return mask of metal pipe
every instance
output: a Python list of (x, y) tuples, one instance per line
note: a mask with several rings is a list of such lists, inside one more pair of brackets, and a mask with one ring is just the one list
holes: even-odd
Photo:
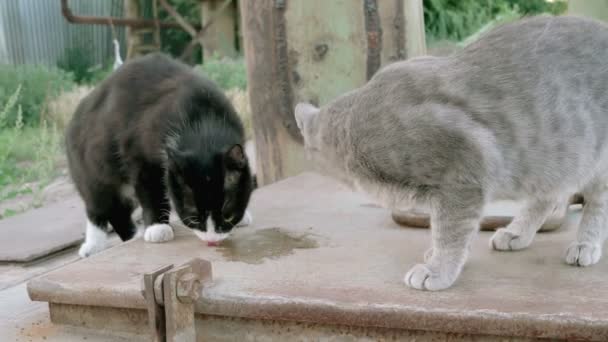
[[(157, 25), (161, 28), (183, 29), (178, 23), (145, 19), (129, 19), (113, 17), (91, 16), (86, 16), (74, 15), (68, 5), (68, 0), (61, 0), (61, 7), (62, 13), (68, 22), (76, 24), (84, 24), (107, 25), (125, 26), (133, 28), (141, 28), (156, 27)], [(197, 24), (191, 24), (195, 29), (199, 30), (201, 26)]]

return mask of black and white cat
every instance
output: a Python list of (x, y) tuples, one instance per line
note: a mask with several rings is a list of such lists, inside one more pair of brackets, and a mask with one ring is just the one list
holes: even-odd
[(67, 130), (66, 140), (69, 171), (78, 191), (85, 203), (88, 220), (85, 241), (80, 249), (80, 256), (85, 257), (104, 249), (110, 225), (123, 241), (133, 238), (137, 231), (131, 216), (137, 203), (141, 206), (145, 226), (144, 239), (148, 242), (165, 242), (173, 239), (174, 235), (169, 222), (171, 203), (183, 223), (194, 231), (199, 238), (210, 243), (216, 243), (227, 237), (234, 226), (250, 223), (251, 217), (246, 210), (253, 187), (251, 172), (244, 150), (244, 128), (231, 103), (215, 85), (188, 66), (160, 54), (151, 54), (124, 64), (87, 96), (79, 105)]

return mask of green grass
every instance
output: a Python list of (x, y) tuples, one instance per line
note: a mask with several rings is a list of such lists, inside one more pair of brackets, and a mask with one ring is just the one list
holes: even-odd
[(224, 90), (229, 90), (236, 89), (245, 90), (247, 87), (247, 78), (245, 62), (243, 58), (232, 59), (226, 58), (221, 59), (219, 58), (210, 58), (203, 63), (199, 68), (203, 73), (207, 77), (213, 81)]
[[(40, 124), (40, 114), (44, 109), (45, 104), (49, 99), (57, 97), (61, 92), (74, 88), (74, 83), (72, 79), (72, 75), (57, 68), (51, 68), (40, 65), (14, 65), (0, 64), (0, 107), (7, 103), (9, 99), (19, 86), (20, 90), (19, 97), (19, 106), (12, 106), (6, 110), (5, 124), (14, 123), (17, 118), (17, 113), (18, 107), (21, 107), (21, 119), (24, 125), (32, 126)], [(1, 129), (5, 125), (0, 125)]]
[(550, 13), (556, 15), (564, 13), (567, 8), (567, 3), (563, 1), (548, 2), (544, 0), (424, 0), (424, 15), (427, 43), (431, 45), (436, 42), (447, 41), (459, 42), (466, 39), (480, 30), (484, 31), (488, 28), (487, 24), (499, 21), (503, 22), (516, 19), (522, 16), (538, 15), (544, 13)]
[[(0, 202), (26, 194), (34, 195), (31, 206), (38, 206), (43, 188), (53, 179), (57, 176), (57, 164), (60, 159), (61, 151), (61, 137), (55, 126), (48, 126), (44, 120), (39, 126), (24, 126), (22, 118), (22, 110), (19, 104), (22, 86), (18, 86), (16, 90), (9, 98), (0, 111), (0, 161)], [(8, 209), (0, 213), (0, 217), (6, 217), (18, 212), (12, 209)], [(14, 121), (10, 120), (8, 113), (15, 109), (17, 114)]]

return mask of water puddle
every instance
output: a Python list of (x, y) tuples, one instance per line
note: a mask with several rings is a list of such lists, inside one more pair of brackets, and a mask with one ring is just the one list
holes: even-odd
[(232, 238), (222, 242), (222, 244), (216, 250), (221, 253), (226, 260), (231, 261), (245, 262), (251, 264), (261, 264), (266, 258), (274, 259), (292, 254), (295, 249), (309, 249), (318, 247), (318, 243), (309, 236), (313, 235), (306, 233), (298, 235), (275, 227), (257, 230), (246, 234), (234, 236)]

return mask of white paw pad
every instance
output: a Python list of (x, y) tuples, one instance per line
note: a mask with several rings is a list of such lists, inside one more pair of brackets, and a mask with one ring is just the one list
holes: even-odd
[(566, 263), (577, 266), (589, 266), (595, 264), (600, 260), (602, 251), (601, 246), (585, 242), (574, 242), (567, 248), (565, 258)]
[(86, 227), (85, 240), (81, 246), (78, 253), (79, 253), (80, 257), (85, 258), (97, 253), (105, 249), (107, 240), (107, 235), (103, 228), (99, 227), (92, 223), (88, 219)]
[(166, 242), (174, 239), (174, 234), (173, 230), (171, 226), (167, 224), (155, 224), (146, 228), (144, 234), (144, 239), (146, 242), (159, 243)]
[(433, 272), (426, 264), (416, 264), (413, 268), (409, 270), (405, 276), (404, 280), (407, 286), (415, 289), (422, 290), (435, 291), (445, 289), (452, 285), (453, 281), (448, 281), (442, 278), (437, 272)]
[(253, 219), (253, 218), (250, 212), (247, 210), (244, 215), (240, 222), (235, 226), (240, 227), (248, 226), (252, 223)]
[(528, 247), (529, 243), (526, 239), (522, 239), (522, 237), (511, 231), (505, 228), (499, 228), (490, 239), (490, 248), (495, 250), (504, 251), (519, 250)]
[(105, 243), (97, 243), (90, 241), (83, 243), (80, 248), (78, 253), (81, 258), (86, 258), (101, 251), (105, 249)]

